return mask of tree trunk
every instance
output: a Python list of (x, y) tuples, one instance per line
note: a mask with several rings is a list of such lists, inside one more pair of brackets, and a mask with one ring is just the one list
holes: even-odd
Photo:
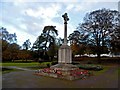
[(99, 64), (101, 63), (100, 53), (98, 51), (97, 55), (97, 59)]

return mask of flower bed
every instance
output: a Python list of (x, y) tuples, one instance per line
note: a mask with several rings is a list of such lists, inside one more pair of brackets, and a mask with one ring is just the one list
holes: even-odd
[(91, 72), (87, 70), (79, 69), (75, 69), (77, 70), (72, 70), (70, 74), (70, 75), (75, 77), (79, 77), (82, 78), (80, 79), (85, 78), (89, 76), (92, 75), (92, 72)]
[(58, 69), (45, 68), (37, 71), (36, 72), (36, 73), (44, 76), (44, 75), (47, 76), (51, 76), (56, 77), (57, 75), (57, 78), (67, 78), (65, 77), (69, 78), (72, 78), (72, 80), (77, 79), (81, 78), (79, 79), (81, 79), (91, 76), (92, 74), (90, 71), (81, 69), (78, 69), (66, 71)]

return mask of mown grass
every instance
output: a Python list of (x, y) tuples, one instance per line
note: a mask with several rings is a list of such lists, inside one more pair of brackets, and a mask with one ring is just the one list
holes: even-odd
[[(106, 72), (110, 67), (111, 66), (101, 65), (99, 64), (78, 64), (78, 67), (81, 68), (82, 66), (83, 65), (84, 68), (82, 68), (92, 72), (93, 74), (93, 75), (97, 76), (102, 74)], [(99, 68), (97, 71), (96, 67), (99, 66), (103, 68), (99, 70)]]
[(26, 63), (18, 63), (10, 62), (8, 63), (0, 63), (0, 66), (12, 66), (25, 67), (32, 67), (37, 66), (50, 64), (51, 66), (51, 62), (44, 62), (40, 63), (36, 62)]
[(14, 62), (34, 62), (34, 60), (14, 60)]
[(2, 63), (0, 63), (0, 66), (2, 66)]
[(12, 63), (2, 63), (2, 66), (16, 66), (23, 67), (26, 66), (24, 67), (31, 66), (35, 66), (40, 64), (38, 63), (16, 63), (10, 62)]
[[(0, 66), (2, 66), (2, 72), (3, 74), (16, 71), (20, 71), (22, 70), (14, 69), (10, 69), (6, 67), (13, 66), (20, 67), (32, 69), (36, 70), (41, 68), (45, 68), (51, 65), (51, 62), (44, 62), (40, 63), (38, 62), (24, 63), (18, 63), (12, 62), (9, 62), (5, 63), (0, 63)], [(48, 66), (48, 64), (49, 64), (49, 65)]]
[(5, 74), (11, 72), (17, 71), (21, 71), (23, 70), (14, 69), (2, 68), (2, 74)]
[(118, 74), (120, 77), (120, 67), (118, 67)]
[[(5, 67), (14, 66), (18, 67), (27, 68), (34, 70), (41, 69), (42, 68), (46, 68), (50, 66), (51, 66), (52, 62), (44, 62), (40, 63), (38, 62), (24, 63), (18, 63), (12, 62), (9, 62), (5, 63), (0, 63), (0, 66)], [(8, 72), (17, 71), (15, 70), (8, 70), (10, 71), (6, 70)]]
[(110, 67), (108, 66), (103, 66), (103, 70), (97, 71), (93, 71), (93, 74), (96, 76), (100, 75), (107, 71)]

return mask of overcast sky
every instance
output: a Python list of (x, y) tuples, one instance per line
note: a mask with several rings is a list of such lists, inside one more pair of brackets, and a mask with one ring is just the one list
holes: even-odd
[(25, 40), (30, 39), (31, 43), (34, 43), (36, 39), (41, 33), (44, 27), (44, 26), (51, 25), (56, 26), (56, 28), (58, 31), (59, 36), (57, 37), (62, 37), (63, 39), (64, 32), (64, 28), (62, 15), (66, 12), (68, 13), (69, 20), (68, 23), (68, 35), (74, 31), (78, 25), (79, 23), (83, 22), (83, 19), (86, 13), (88, 13), (92, 11), (104, 8), (115, 10), (118, 10), (118, 2), (119, 0), (79, 0), (2, 0), (0, 3), (0, 10), (2, 14), (0, 14), (0, 27), (5, 27), (11, 33), (16, 33), (17, 37), (17, 43), (20, 45), (22, 45)]

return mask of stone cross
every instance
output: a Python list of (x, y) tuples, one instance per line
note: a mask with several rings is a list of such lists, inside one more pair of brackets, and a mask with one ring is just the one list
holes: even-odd
[(64, 19), (64, 45), (67, 45), (67, 22), (69, 19), (67, 15), (67, 13), (66, 13), (63, 15), (62, 16)]

